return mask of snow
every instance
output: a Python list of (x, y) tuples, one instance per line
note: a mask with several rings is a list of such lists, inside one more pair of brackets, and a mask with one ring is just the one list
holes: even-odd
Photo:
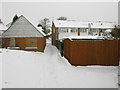
[(76, 66), (71, 66), (65, 58), (60, 56), (60, 54), (56, 47), (53, 46), (49, 44), (48, 43), (46, 47), (44, 53), (39, 52), (25, 51), (19, 50), (15, 50), (3, 49), (2, 51), (2, 55), (0, 52), (0, 56), (2, 56), (3, 72), (2, 76), (3, 74), (2, 80), (3, 78), (2, 84), (3, 88), (117, 88), (118, 86), (118, 71), (117, 67), (111, 66), (82, 66), (74, 67)]
[(8, 47), (8, 49), (20, 49), (20, 47)]
[(56, 27), (64, 27), (68, 28), (69, 27), (76, 28), (80, 27), (87, 28), (88, 27), (88, 23), (84, 22), (74, 21), (68, 21), (58, 20), (54, 20), (54, 23)]
[(25, 47), (25, 49), (39, 49), (36, 47)]
[(115, 28), (116, 23), (112, 22), (88, 22), (91, 24), (91, 28), (99, 28), (103, 29), (102, 28), (104, 29), (109, 28), (107, 29), (111, 28), (109, 29), (114, 28)]
[(50, 36), (47, 40), (46, 38), (46, 43), (51, 44), (52, 41)]
[(51, 30), (47, 35), (51, 35), (52, 34)]
[(1, 48), (0, 51), (0, 90), (2, 89), (2, 57)]
[(98, 35), (94, 36), (88, 35), (90, 36), (75, 36), (63, 37), (63, 39), (103, 39), (103, 37), (101, 36), (96, 36)]
[(12, 23), (11, 22), (6, 25), (8, 28), (10, 27)]
[(56, 27), (60, 27), (63, 28), (61, 27), (70, 28), (89, 28), (89, 24), (91, 28), (104, 28), (102, 29), (111, 28), (115, 28), (113, 27), (117, 24), (114, 22), (107, 22), (93, 21), (89, 22), (91, 21), (78, 21), (72, 20), (74, 21), (70, 20), (65, 20), (67, 21), (59, 20), (54, 20), (54, 23)]
[(4, 31), (8, 29), (7, 26), (6, 26), (2, 23), (0, 23), (0, 30), (3, 30)]
[(106, 33), (109, 33), (113, 30), (110, 29), (105, 30)]
[(37, 27), (36, 25), (36, 27), (40, 33), (42, 33), (45, 37), (46, 35), (43, 31), (42, 27)]

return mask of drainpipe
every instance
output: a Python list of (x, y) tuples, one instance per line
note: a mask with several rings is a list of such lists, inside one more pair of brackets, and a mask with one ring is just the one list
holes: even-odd
[(98, 34), (100, 37), (100, 29), (99, 27)]
[(80, 28), (78, 28), (78, 36), (80, 36)]
[(88, 36), (91, 32), (90, 29), (91, 31), (91, 26), (89, 22), (88, 25)]

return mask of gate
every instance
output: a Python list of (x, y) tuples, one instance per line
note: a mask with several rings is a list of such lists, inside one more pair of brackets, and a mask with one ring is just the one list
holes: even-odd
[(62, 40), (63, 41), (57, 40), (55, 41), (55, 45), (60, 52), (61, 56), (65, 55), (64, 54), (64, 41)]

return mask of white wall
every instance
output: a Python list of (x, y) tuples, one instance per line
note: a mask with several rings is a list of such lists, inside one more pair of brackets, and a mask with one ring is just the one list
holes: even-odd
[[(60, 33), (59, 35), (59, 39), (61, 39), (65, 37), (75, 36), (79, 36), (78, 35), (77, 31), (76, 33)], [(81, 33), (80, 31), (80, 36), (87, 36), (89, 34), (85, 33)]]

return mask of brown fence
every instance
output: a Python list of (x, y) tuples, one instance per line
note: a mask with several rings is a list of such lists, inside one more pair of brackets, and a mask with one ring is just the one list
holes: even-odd
[(112, 65), (117, 66), (119, 64), (120, 50), (120, 41), (118, 40), (104, 40), (98, 41), (90, 40), (92, 41), (88, 40), (71, 40), (68, 39), (64, 40), (64, 55), (67, 60), (68, 58), (68, 60), (71, 64), (76, 66), (77, 65), (83, 65), (81, 66), (88, 65), (105, 65), (109, 66), (107, 65), (114, 66)]

